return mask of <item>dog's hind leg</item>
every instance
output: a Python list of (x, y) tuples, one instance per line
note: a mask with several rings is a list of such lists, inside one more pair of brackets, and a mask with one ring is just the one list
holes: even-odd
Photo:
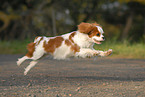
[(35, 49), (35, 43), (32, 42), (27, 45), (28, 53), (23, 57), (18, 59), (18, 61), (16, 62), (19, 67), (23, 61), (24, 62), (26, 59), (31, 59), (31, 58), (33, 55), (33, 53)]
[(43, 48), (41, 47), (37, 47), (33, 53), (33, 56), (31, 58), (32, 60), (29, 65), (25, 68), (24, 75), (26, 75), (30, 70), (31, 69), (37, 64), (39, 59), (43, 57), (45, 54), (45, 52)]
[(34, 55), (31, 59), (34, 61), (31, 61), (29, 65), (25, 68), (24, 75), (28, 75), (27, 74), (30, 70), (31, 69), (37, 64), (39, 59), (43, 57), (45, 53), (44, 52), (42, 53), (43, 52), (39, 53), (39, 58), (35, 52)]
[(32, 60), (34, 61), (31, 61), (29, 65), (25, 68), (24, 75), (27, 75), (28, 71), (36, 65), (38, 61), (36, 60)]
[(25, 68), (24, 75), (26, 75), (30, 70), (31, 69), (33, 68), (41, 57), (44, 57), (42, 56), (46, 53), (43, 47), (43, 38), (41, 39), (37, 42), (34, 42), (33, 44), (33, 42), (29, 44), (28, 45), (27, 50), (28, 48), (28, 53), (25, 55), (28, 57), (21, 58), (19, 62), (18, 60), (18, 64), (23, 62), (20, 61), (23, 61), (27, 59), (32, 59), (32, 60), (29, 65)]

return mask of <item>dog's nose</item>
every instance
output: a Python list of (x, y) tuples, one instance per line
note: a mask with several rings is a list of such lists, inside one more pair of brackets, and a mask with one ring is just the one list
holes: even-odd
[(105, 37), (101, 37), (103, 38), (104, 41), (105, 39)]

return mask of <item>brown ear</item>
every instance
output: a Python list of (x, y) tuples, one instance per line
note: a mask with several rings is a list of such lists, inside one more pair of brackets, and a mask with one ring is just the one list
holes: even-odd
[(93, 25), (89, 23), (85, 23), (83, 22), (78, 25), (78, 30), (82, 33), (88, 34), (91, 30), (92, 32), (93, 26)]

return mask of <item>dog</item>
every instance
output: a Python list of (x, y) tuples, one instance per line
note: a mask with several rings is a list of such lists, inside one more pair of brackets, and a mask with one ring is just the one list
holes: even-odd
[(54, 59), (66, 59), (70, 57), (79, 57), (84, 58), (89, 57), (100, 56), (105, 57), (103, 56), (108, 56), (112, 53), (112, 49), (110, 49), (107, 51), (105, 51), (95, 50), (93, 47), (94, 44), (101, 44), (101, 42), (105, 40), (104, 35), (103, 37), (104, 32), (102, 28), (99, 24), (95, 23), (85, 23), (83, 22), (78, 25), (78, 30), (60, 36), (52, 37), (39, 36), (35, 38), (34, 42), (28, 44), (27, 49), (28, 49), (28, 53), (24, 56), (23, 57), (18, 59), (17, 64), (19, 67), (25, 60), (30, 59), (32, 60), (29, 65), (25, 68), (24, 75), (27, 75), (28, 71), (35, 66), (39, 59), (43, 57), (45, 54), (49, 54), (53, 56)]

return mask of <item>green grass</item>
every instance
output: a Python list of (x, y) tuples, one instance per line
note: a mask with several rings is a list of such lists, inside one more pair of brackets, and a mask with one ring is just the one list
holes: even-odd
[[(95, 50), (96, 49), (105, 51), (106, 50), (111, 49), (113, 50), (113, 54), (110, 56), (108, 57), (113, 58), (126, 58), (141, 59), (145, 59), (145, 44), (143, 43), (136, 43), (132, 44), (128, 43), (114, 42), (102, 42), (102, 44), (100, 45), (94, 45)], [(26, 49), (27, 44), (31, 42), (27, 40), (24, 41), (1, 41), (0, 44), (0, 54), (26, 54), (27, 50)]]
[(23, 41), (18, 41), (14, 40), (16, 41), (0, 41), (0, 54), (24, 54), (28, 51), (26, 49), (27, 45), (30, 41), (27, 40)]
[(118, 58), (126, 58), (141, 59), (145, 59), (145, 47), (144, 43), (133, 43), (135, 44), (117, 42), (106, 42), (104, 43), (100, 44), (102, 45), (95, 45), (94, 47), (95, 49), (104, 50), (104, 51), (110, 49), (114, 50), (113, 51), (113, 54), (109, 57)]

